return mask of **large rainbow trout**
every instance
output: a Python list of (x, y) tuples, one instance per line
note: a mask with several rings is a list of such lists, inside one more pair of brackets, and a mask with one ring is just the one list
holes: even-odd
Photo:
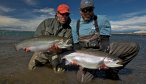
[(94, 69), (98, 69), (100, 66), (104, 64), (105, 65), (108, 67), (120, 67), (124, 65), (119, 64), (117, 63), (121, 62), (121, 60), (117, 58), (110, 56), (106, 53), (99, 51), (95, 51), (81, 50), (79, 51), (78, 49), (77, 51), (67, 54), (62, 58), (65, 59), (68, 61), (67, 64), (73, 64), (71, 63), (79, 65), (84, 68)]
[(48, 49), (54, 44), (58, 45), (59, 48), (66, 48), (72, 46), (72, 44), (69, 44), (69, 39), (55, 36), (38, 36), (40, 37), (36, 37), (29, 39), (25, 40), (15, 45), (16, 49), (17, 50), (24, 49), (28, 49), (32, 52), (39, 51), (46, 51), (47, 52), (48, 51), (49, 53)]

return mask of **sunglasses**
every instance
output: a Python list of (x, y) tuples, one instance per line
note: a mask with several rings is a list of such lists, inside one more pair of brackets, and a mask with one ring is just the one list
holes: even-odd
[(60, 15), (65, 16), (69, 16), (71, 14), (69, 13), (59, 13)]
[(84, 13), (91, 12), (92, 12), (94, 8), (95, 7), (87, 7), (80, 10)]

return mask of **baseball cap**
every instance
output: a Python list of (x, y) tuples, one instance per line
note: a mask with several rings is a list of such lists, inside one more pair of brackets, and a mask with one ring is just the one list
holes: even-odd
[(69, 13), (69, 6), (66, 4), (60, 4), (57, 9), (58, 12), (61, 13)]
[(80, 6), (81, 10), (83, 8), (90, 7), (94, 7), (94, 3), (93, 0), (81, 0)]

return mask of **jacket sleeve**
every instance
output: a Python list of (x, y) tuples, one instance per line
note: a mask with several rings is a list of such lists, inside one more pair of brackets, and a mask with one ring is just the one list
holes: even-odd
[(69, 40), (68, 44), (72, 44), (72, 46), (66, 49), (68, 50), (72, 50), (73, 48), (73, 41), (72, 30), (70, 26), (70, 29), (68, 31), (66, 35), (67, 35), (67, 37)]
[(100, 43), (100, 49), (103, 51), (108, 52), (110, 42), (111, 30), (111, 26), (110, 22), (106, 16), (102, 16), (100, 17), (99, 15), (99, 22), (100, 20), (99, 24), (100, 32), (100, 38), (101, 36), (100, 40), (101, 38)]
[(108, 52), (109, 50), (110, 38), (110, 36), (106, 35), (101, 35), (100, 38), (101, 39), (100, 42), (100, 50), (105, 51), (103, 52)]
[(101, 17), (100, 14), (98, 20), (99, 24), (98, 22), (99, 25), (98, 25), (100, 29), (100, 35), (104, 35), (111, 36), (111, 26), (110, 22), (107, 17), (103, 15)]
[(34, 37), (40, 36), (45, 34), (45, 28), (46, 30), (45, 23), (45, 19), (44, 21), (40, 23), (36, 30), (34, 34)]

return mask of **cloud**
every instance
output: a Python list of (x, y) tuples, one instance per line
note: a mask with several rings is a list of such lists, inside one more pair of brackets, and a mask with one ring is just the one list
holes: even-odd
[(20, 21), (21, 20), (17, 19), (7, 16), (0, 16), (1, 20), (0, 18), (0, 25), (7, 25), (5, 26), (10, 25), (11, 26), (15, 23)]
[(142, 15), (146, 14), (146, 10), (141, 10), (143, 11), (138, 11), (125, 14), (121, 15), (121, 17), (125, 17), (128, 18), (140, 15)]
[(21, 19), (15, 18), (8, 16), (0, 16), (1, 20), (0, 18), (0, 28), (1, 30), (4, 29), (18, 30), (23, 31), (34, 31), (41, 21), (49, 17), (46, 15), (41, 15), (41, 16), (33, 18), (34, 19)]
[(117, 31), (118, 30), (119, 31), (132, 30), (146, 30), (146, 20), (145, 22), (146, 18), (146, 15), (142, 15), (144, 16), (136, 16), (123, 20), (119, 21), (121, 20), (117, 21), (111, 21), (112, 28), (113, 32), (114, 30)]
[(42, 9), (34, 9), (33, 12), (42, 13), (43, 13), (47, 14), (52, 15), (54, 16), (56, 13), (54, 9), (55, 8), (44, 8)]
[(14, 9), (3, 6), (0, 6), (0, 13), (6, 12), (10, 12), (16, 10)]
[(52, 8), (44, 8), (40, 9), (34, 9), (33, 12), (37, 14), (32, 15), (32, 17), (28, 19), (29, 18), (25, 19), (17, 18), (10, 16), (8, 16), (0, 15), (1, 20), (0, 18), (0, 29), (3, 30), (17, 30), (24, 31), (22, 30), (27, 31), (34, 31), (41, 21), (47, 18), (51, 18), (54, 17), (55, 13), (55, 10)]
[(37, 0), (25, 0), (25, 3), (29, 5), (36, 5), (37, 4)]

